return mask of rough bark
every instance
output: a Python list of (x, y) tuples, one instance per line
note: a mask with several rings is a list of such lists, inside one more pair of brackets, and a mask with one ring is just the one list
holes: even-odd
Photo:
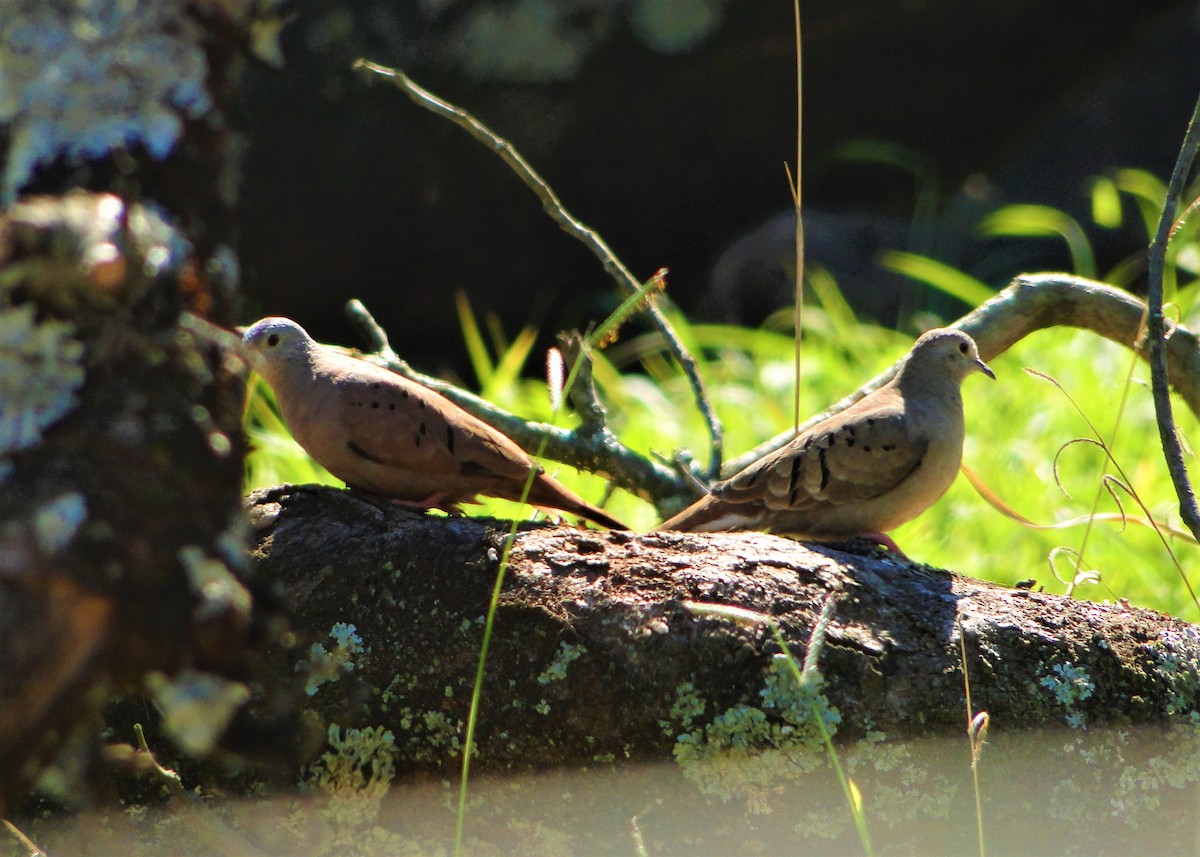
[[(210, 723), (218, 729), (242, 690), (200, 669), (243, 679), (249, 672), (259, 604), (235, 577), (244, 560), (246, 530), (240, 511), (245, 446), (241, 426), (244, 389), (239, 364), (210, 322), (229, 325), (234, 319), (238, 285), (232, 245), (242, 136), (231, 108), (256, 5), (173, 2), (150, 4), (50, 4), (20, 0), (4, 5), (5, 41), (2, 76), (13, 106), (0, 123), (0, 205), (0, 428), (0, 813), (33, 782), (46, 762), (63, 755), (73, 775), (96, 753), (98, 713), (113, 695), (155, 677), (177, 679), (186, 703), (227, 693)], [(213, 745), (211, 726), (203, 723), (197, 746)]]
[[(698, 742), (714, 738), (713, 724), (728, 726), (730, 712), (762, 708), (768, 721), (781, 715), (765, 701), (777, 645), (768, 626), (697, 613), (690, 603), (731, 605), (772, 616), (796, 658), (801, 660), (826, 597), (837, 599), (819, 658), (825, 703), (840, 711), (839, 740), (881, 731), (897, 738), (962, 731), (965, 707), (959, 627), (965, 637), (973, 707), (1011, 728), (1036, 725), (1164, 723), (1196, 707), (1200, 660), (1200, 629), (1151, 611), (1006, 588), (875, 553), (857, 554), (832, 546), (806, 545), (763, 534), (635, 534), (525, 525), (515, 539), (499, 601), (482, 699), (477, 764), (494, 769), (617, 758), (669, 758), (680, 734), (692, 732)], [(347, 675), (322, 685), (311, 702), (320, 724), (381, 725), (395, 732), (404, 766), (419, 770), (454, 764), (459, 731), (466, 718), (487, 606), (507, 532), (495, 521), (423, 516), (329, 488), (285, 486), (251, 495), (250, 510), (258, 524), (257, 573), (280, 590), (300, 633), (333, 649), (328, 635), (338, 622), (354, 625), (362, 647)], [(306, 648), (277, 658), (279, 677), (293, 676)]]

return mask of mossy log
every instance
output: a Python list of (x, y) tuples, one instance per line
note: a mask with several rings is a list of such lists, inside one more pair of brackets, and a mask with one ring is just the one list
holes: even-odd
[[(630, 758), (670, 758), (682, 742), (698, 748), (742, 737), (767, 746), (799, 728), (809, 711), (820, 710), (840, 741), (875, 734), (911, 737), (962, 732), (967, 719), (962, 650), (965, 645), (972, 709), (1007, 727), (1170, 724), (1196, 710), (1200, 673), (1200, 629), (1164, 614), (996, 585), (873, 552), (799, 543), (770, 535), (595, 532), (565, 526), (522, 525), (511, 547), (490, 643), (476, 739), (479, 767), (505, 769)], [(258, 527), (256, 582), (277, 587), (299, 633), (320, 646), (275, 653), (281, 681), (309, 669), (313, 726), (383, 726), (395, 733), (401, 769), (426, 770), (457, 766), (486, 619), (507, 532), (501, 521), (431, 517), (332, 488), (285, 486), (252, 494), (247, 503)], [(772, 617), (797, 662), (804, 662), (821, 608), (834, 599), (816, 662), (822, 680), (816, 697), (788, 696), (777, 642), (769, 623), (731, 619), (695, 605), (726, 605)]]

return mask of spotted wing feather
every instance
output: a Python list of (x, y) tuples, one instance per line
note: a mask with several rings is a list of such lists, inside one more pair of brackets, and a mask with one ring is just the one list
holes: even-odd
[(480, 475), (523, 480), (529, 471), (529, 459), (510, 440), (466, 413), (435, 392), (395, 374), (356, 360), (337, 374), (335, 384), (338, 390), (341, 430), (351, 451), (375, 463), (416, 471), (428, 475)]
[(918, 468), (928, 448), (928, 439), (909, 438), (903, 406), (880, 408), (876, 401), (868, 414), (863, 408), (848, 409), (841, 417), (818, 426), (713, 488), (712, 494), (725, 502), (760, 504), (772, 510), (789, 511), (800, 515), (823, 508), (866, 501), (891, 491)]

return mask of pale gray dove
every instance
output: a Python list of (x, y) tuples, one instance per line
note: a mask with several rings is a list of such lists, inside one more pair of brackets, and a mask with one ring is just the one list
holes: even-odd
[(273, 317), (258, 321), (245, 332), (243, 341), (254, 367), (272, 387), (292, 436), (314, 459), (349, 486), (420, 508), (453, 509), (482, 495), (519, 500), (530, 472), (536, 472), (527, 500), (531, 504), (561, 510), (615, 529), (625, 529), (624, 525), (552, 480), (514, 441), (433, 390), (390, 371), (315, 342), (302, 327), (287, 318)]
[(837, 414), (809, 428), (782, 447), (762, 457), (728, 479), (713, 485), (708, 495), (660, 525), (656, 529), (704, 532), (760, 529), (816, 541), (833, 541), (865, 536), (898, 551), (886, 532), (917, 517), (945, 493), (960, 469), (965, 424), (960, 384), (975, 371), (994, 379), (993, 371), (980, 359), (975, 341), (962, 331), (935, 328), (919, 338), (891, 381)]

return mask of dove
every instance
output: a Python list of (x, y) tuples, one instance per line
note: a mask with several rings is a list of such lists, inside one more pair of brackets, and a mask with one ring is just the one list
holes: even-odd
[(810, 427), (785, 445), (755, 461), (736, 474), (711, 486), (709, 494), (655, 529), (703, 532), (762, 529), (811, 541), (835, 541), (864, 536), (901, 553), (886, 532), (917, 517), (944, 494), (960, 470), (964, 432), (961, 384), (975, 371), (994, 379), (994, 372), (980, 359), (976, 343), (968, 334), (952, 329), (934, 329), (919, 337), (892, 380), (844, 410)]
[(251, 365), (274, 390), (284, 419), (295, 440), (314, 459), (351, 488), (386, 497), (404, 505), (457, 511), (457, 504), (473, 502), (478, 494), (519, 501), (530, 473), (535, 472), (527, 502), (583, 517), (613, 530), (627, 527), (551, 479), (513, 440), (433, 390), (390, 371), (315, 342), (301, 326), (289, 319), (271, 316), (254, 323), (243, 335), (243, 345)]

